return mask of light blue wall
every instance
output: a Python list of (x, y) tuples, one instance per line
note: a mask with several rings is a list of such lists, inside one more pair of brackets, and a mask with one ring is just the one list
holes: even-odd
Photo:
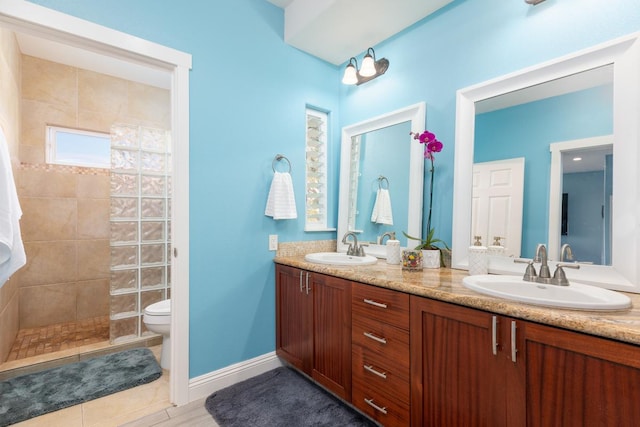
[[(340, 84), (341, 70), (283, 44), (283, 11), (263, 0), (236, 0), (232, 2), (149, 0), (31, 0), (40, 4), (193, 54), (191, 78), (191, 190), (190, 377), (196, 376), (274, 350), (274, 296), (272, 254), (267, 251), (267, 235), (278, 233), (281, 241), (335, 238), (335, 233), (304, 234), (302, 220), (275, 223), (263, 215), (274, 154), (283, 153), (292, 161), (294, 185), (299, 195), (304, 178), (304, 105), (308, 103), (334, 112), (332, 178), (336, 178), (340, 127), (421, 101), (427, 102), (427, 125), (445, 145), (437, 157), (433, 223), (440, 237), (450, 242), (451, 234), (455, 103), (455, 90), (622, 35), (640, 30), (640, 6), (637, 0), (618, 0), (604, 3), (600, 0), (549, 0), (533, 8), (518, 0), (459, 0), (374, 48), (378, 56), (390, 59), (390, 67), (385, 75), (362, 86), (347, 87)], [(335, 219), (337, 179), (331, 182), (331, 216)], [(249, 251), (254, 258), (248, 265), (240, 255)], [(298, 211), (302, 213), (303, 199), (298, 196)]]
[(523, 204), (523, 226), (521, 256), (533, 258), (537, 243), (548, 243), (548, 221), (550, 174), (550, 152), (549, 147), (551, 143), (612, 134), (613, 130), (613, 85), (606, 85), (565, 95), (559, 96), (478, 115), (476, 117), (474, 162), (482, 162), (520, 157), (525, 157), (525, 178)]

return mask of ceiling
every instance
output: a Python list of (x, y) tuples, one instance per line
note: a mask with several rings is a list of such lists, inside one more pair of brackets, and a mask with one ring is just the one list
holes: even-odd
[[(285, 15), (284, 39), (286, 43), (335, 65), (339, 65), (364, 52), (368, 49), (396, 34), (448, 4), (453, 0), (369, 0), (266, 0), (284, 9)], [(376, 52), (378, 58), (384, 57), (384, 52)]]

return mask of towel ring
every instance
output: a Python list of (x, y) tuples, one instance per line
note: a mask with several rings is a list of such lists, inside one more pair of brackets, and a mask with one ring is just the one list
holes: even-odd
[(386, 182), (386, 189), (389, 189), (389, 182), (387, 178), (381, 175), (378, 179), (378, 183), (379, 189), (383, 189), (383, 182)]
[(277, 162), (284, 159), (287, 162), (288, 166), (288, 171), (290, 174), (291, 170), (291, 164), (288, 158), (285, 156), (281, 154), (277, 154), (272, 162), (272, 168), (275, 173), (276, 171), (275, 166)]

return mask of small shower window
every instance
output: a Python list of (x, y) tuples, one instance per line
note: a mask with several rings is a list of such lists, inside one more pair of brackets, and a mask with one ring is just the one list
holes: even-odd
[(99, 168), (110, 168), (110, 135), (107, 133), (102, 133), (77, 129), (66, 128), (54, 126), (47, 126), (46, 162), (52, 164)]

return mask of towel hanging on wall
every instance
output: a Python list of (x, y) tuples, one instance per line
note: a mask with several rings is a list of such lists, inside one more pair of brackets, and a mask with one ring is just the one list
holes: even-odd
[(393, 225), (393, 218), (389, 190), (385, 188), (379, 188), (377, 191), (376, 197), (372, 211), (371, 222), (379, 224)]
[(0, 127), (0, 287), (5, 283), (8, 278), (26, 263), (26, 257), (20, 231), (19, 221), (22, 215), (22, 213), (19, 203), (11, 166), (11, 160), (6, 140), (2, 130)]
[[(291, 165), (288, 159), (283, 154), (277, 154), (272, 163), (272, 167), (274, 174), (269, 193), (265, 211), (265, 215), (271, 217), (275, 220), (284, 219), (293, 219), (297, 218), (297, 214), (293, 186), (290, 173), (291, 169)], [(276, 161), (285, 160), (288, 164), (288, 172), (277, 172), (275, 168)]]

